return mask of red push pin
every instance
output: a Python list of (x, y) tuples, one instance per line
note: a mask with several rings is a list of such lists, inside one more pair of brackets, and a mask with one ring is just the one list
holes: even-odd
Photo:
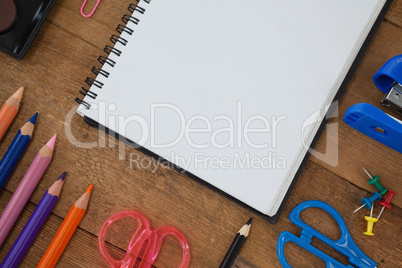
[(380, 201), (379, 204), (383, 207), (380, 212), (377, 218), (378, 219), (379, 219), (385, 208), (390, 209), (392, 208), (390, 202), (391, 204), (391, 201), (394, 195), (396, 195), (396, 193), (394, 191), (390, 190), (388, 190), (389, 193), (386, 199), (384, 200), (386, 201)]

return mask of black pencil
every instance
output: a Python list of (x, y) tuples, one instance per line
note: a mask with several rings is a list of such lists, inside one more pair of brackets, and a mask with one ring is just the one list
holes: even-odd
[(239, 230), (234, 239), (228, 250), (219, 267), (220, 268), (228, 268), (232, 267), (233, 264), (243, 244), (248, 236), (250, 230), (252, 219), (253, 218), (250, 218), (243, 227)]

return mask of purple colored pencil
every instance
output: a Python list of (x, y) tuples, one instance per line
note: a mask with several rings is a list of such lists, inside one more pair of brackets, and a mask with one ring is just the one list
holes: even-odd
[(11, 249), (8, 253), (6, 257), (1, 264), (0, 268), (11, 268), (18, 267), (19, 264), (29, 248), (32, 242), (42, 226), (58, 199), (65, 179), (66, 172), (63, 172), (59, 178), (46, 192), (41, 199), (39, 203), (21, 232)]
[(8, 234), (35, 188), (48, 166), (51, 160), (56, 139), (56, 134), (48, 142), (37, 154), (31, 165), (22, 180), (0, 217), (0, 246), (2, 245), (6, 238)]

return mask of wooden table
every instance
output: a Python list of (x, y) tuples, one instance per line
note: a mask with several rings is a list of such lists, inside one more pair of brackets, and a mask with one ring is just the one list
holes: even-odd
[[(81, 17), (78, 11), (83, 0), (60, 0), (53, 9), (24, 59), (20, 61), (0, 52), (0, 100), (5, 101), (20, 85), (26, 88), (19, 113), (0, 145), (0, 156), (4, 154), (18, 129), (38, 110), (39, 115), (32, 142), (0, 194), (0, 210), (4, 209), (36, 153), (55, 132), (59, 135), (52, 162), (0, 251), (0, 259), (4, 258), (45, 191), (65, 169), (68, 174), (60, 199), (23, 260), (23, 267), (33, 267), (38, 263), (67, 213), (70, 207), (92, 182), (94, 186), (88, 210), (58, 263), (58, 267), (107, 267), (97, 248), (97, 235), (101, 225), (107, 217), (118, 211), (129, 209), (141, 210), (150, 219), (152, 228), (167, 224), (175, 226), (185, 234), (191, 246), (191, 267), (217, 267), (222, 259), (236, 232), (252, 214), (244, 209), (171, 169), (159, 168), (153, 173), (153, 167), (142, 169), (130, 164), (130, 153), (147, 161), (148, 157), (131, 148), (120, 149), (116, 140), (99, 132), (85, 124), (79, 115), (74, 115), (70, 123), (66, 119), (68, 114), (76, 109), (75, 97), (79, 96), (78, 90), (83, 86), (85, 77), (94, 75), (89, 71), (93, 65), (99, 66), (96, 60), (99, 55), (105, 55), (103, 49), (130, 1), (102, 1), (94, 16), (88, 19)], [(348, 107), (359, 102), (366, 102), (378, 106), (382, 95), (372, 82), (372, 76), (385, 61), (402, 52), (402, 0), (395, 0), (385, 19), (381, 24), (339, 104), (339, 108), (329, 123), (315, 149), (319, 152), (336, 149), (327, 140), (339, 138), (338, 163), (334, 166), (315, 157), (311, 158), (292, 193), (277, 224), (271, 225), (258, 217), (254, 217), (251, 232), (236, 262), (236, 267), (280, 267), (276, 253), (276, 244), (279, 234), (286, 229), (297, 234), (301, 231), (289, 222), (288, 215), (296, 205), (306, 200), (315, 199), (326, 201), (341, 213), (357, 245), (381, 267), (402, 267), (402, 198), (401, 173), (402, 155), (372, 140), (344, 124), (341, 118)], [(353, 214), (353, 210), (360, 205), (360, 198), (370, 195), (373, 190), (362, 170), (363, 165), (373, 174), (379, 174), (383, 185), (400, 193), (393, 200), (393, 209), (385, 211), (381, 219), (374, 227), (375, 237), (365, 236), (366, 223), (362, 216), (368, 214), (365, 209)], [(168, 237), (154, 267), (177, 267), (181, 256), (179, 243)], [(323, 216), (313, 209), (302, 217), (334, 240), (340, 233), (330, 216)], [(295, 267), (323, 267), (323, 262), (296, 246), (291, 245), (286, 248), (287, 255)], [(111, 239), (110, 250), (120, 257), (131, 234), (122, 233)], [(76, 140), (82, 142), (98, 142), (99, 146), (90, 149), (77, 147), (67, 139), (65, 129), (70, 129)], [(312, 244), (322, 246), (325, 252), (344, 262), (346, 259), (314, 239)], [(381, 209), (377, 205), (374, 215)]]

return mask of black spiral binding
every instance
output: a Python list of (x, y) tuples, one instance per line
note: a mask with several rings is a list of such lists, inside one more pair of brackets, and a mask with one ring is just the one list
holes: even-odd
[[(133, 14), (136, 12), (140, 14), (145, 14), (145, 8), (138, 6), (138, 4), (130, 4), (128, 9), (131, 15), (125, 14), (121, 19), (124, 24), (118, 24), (116, 30), (120, 35), (124, 32), (130, 35), (134, 34), (134, 30), (126, 26), (130, 22), (138, 24), (140, 20)], [(104, 85), (103, 83), (93, 78), (87, 77), (85, 81), (90, 88), (92, 85), (97, 87), (101, 90)], [(106, 56), (99, 56), (98, 61), (101, 65), (107, 64), (112, 67), (116, 65), (115, 61)], [(129, 41), (118, 35), (112, 35), (110, 39), (113, 44), (119, 43), (126, 46)], [(120, 57), (123, 52), (109, 45), (105, 45), (104, 51), (108, 54), (112, 53)], [(97, 94), (82, 86), (80, 92), (84, 97), (87, 96), (93, 99), (97, 99)], [(110, 73), (98, 67), (94, 66), (91, 71), (96, 75), (101, 75), (108, 79)], [(82, 105), (87, 109), (91, 109), (91, 104), (78, 97), (74, 100), (78, 103)], [(140, 0), (150, 5), (151, 0)]]

